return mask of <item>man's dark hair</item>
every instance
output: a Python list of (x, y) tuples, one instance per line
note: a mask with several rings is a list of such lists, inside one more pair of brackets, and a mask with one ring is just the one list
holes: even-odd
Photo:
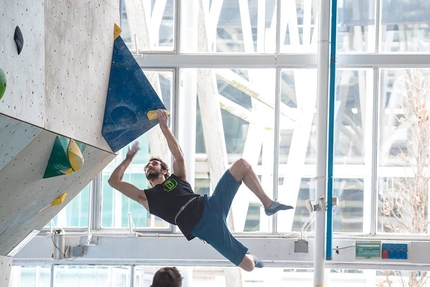
[(182, 281), (183, 277), (181, 275), (179, 271), (176, 267), (163, 267), (156, 272), (153, 278), (153, 281), (151, 287), (181, 287), (182, 285)]
[(144, 169), (145, 173), (148, 166), (150, 164), (148, 163), (154, 160), (158, 161), (160, 164), (162, 169), (167, 171), (167, 174), (166, 172), (165, 178), (168, 178), (170, 176), (169, 169), (168, 165), (160, 158), (158, 157), (152, 157), (147, 161), (149, 162), (145, 165)]

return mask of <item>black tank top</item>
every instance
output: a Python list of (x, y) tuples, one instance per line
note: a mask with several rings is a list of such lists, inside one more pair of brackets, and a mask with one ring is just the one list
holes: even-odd
[[(200, 219), (202, 215), (204, 207), (204, 198), (198, 194), (194, 193), (189, 183), (172, 174), (172, 175), (161, 184), (159, 184), (150, 189), (146, 189), (145, 191), (148, 202), (149, 210), (150, 213), (157, 216), (173, 225), (177, 225), (186, 238), (190, 240), (194, 238), (191, 234), (191, 232)], [(182, 206), (195, 197), (195, 199), (191, 201), (176, 219), (176, 224), (175, 222), (175, 218)]]

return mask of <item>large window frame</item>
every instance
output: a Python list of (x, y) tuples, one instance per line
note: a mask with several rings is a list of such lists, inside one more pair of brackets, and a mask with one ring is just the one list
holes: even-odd
[[(372, 93), (367, 100), (366, 118), (370, 119), (368, 125), (373, 128), (366, 130), (366, 148), (366, 163), (358, 168), (352, 165), (347, 167), (335, 164), (334, 180), (360, 179), (363, 186), (363, 201), (369, 202), (363, 209), (363, 226), (361, 232), (335, 232), (334, 239), (363, 240), (383, 240), (394, 239), (400, 242), (408, 242), (412, 240), (428, 240), (430, 236), (425, 234), (382, 233), (378, 231), (378, 194), (377, 177), (390, 175), (393, 170), (379, 166), (379, 145), (381, 99), (381, 74), (384, 69), (413, 69), (430, 67), (430, 58), (425, 50), (413, 51), (415, 54), (402, 53), (382, 45), (381, 39), (381, 20), (378, 14), (380, 7), (375, 7), (374, 26), (366, 26), (366, 46), (356, 50), (348, 49), (349, 45), (345, 45), (344, 50), (336, 57), (337, 70), (343, 69), (372, 71), (371, 86), (367, 87)], [(180, 90), (183, 82), (188, 80), (193, 81), (193, 76), (183, 78), (184, 71), (192, 69), (274, 69), (275, 88), (274, 141), (275, 161), (273, 165), (273, 194), (275, 198), (279, 196), (278, 177), (287, 167), (279, 164), (278, 146), (280, 129), (279, 124), (281, 96), (281, 84), (282, 72), (286, 70), (317, 69), (317, 59), (316, 50), (307, 46), (301, 52), (293, 53), (291, 49), (281, 47), (280, 29), (276, 29), (276, 39), (274, 51), (261, 53), (245, 51), (240, 53), (215, 53), (191, 52), (195, 47), (188, 47), (189, 43), (181, 42), (184, 37), (179, 10), (184, 5), (184, 1), (177, 0), (175, 5), (174, 30), (175, 41), (172, 50), (141, 51), (136, 45), (130, 44), (131, 49), (136, 55), (136, 59), (142, 70), (172, 70), (173, 95), (181, 95)], [(99, 175), (91, 184), (90, 196), (89, 225), (65, 230), (90, 233), (93, 237), (97, 235), (112, 236), (137, 232), (149, 234), (157, 233), (157, 236), (178, 235), (178, 231), (171, 226), (167, 229), (142, 229), (132, 230), (127, 228), (105, 229), (101, 227), (101, 216), (102, 180)], [(203, 186), (213, 186), (208, 177), (208, 156), (203, 153), (199, 154), (187, 153), (187, 162), (192, 164), (194, 181), (204, 181)], [(179, 114), (184, 110), (184, 104), (178, 97), (174, 97), (172, 107), (173, 114), (172, 129), (181, 141), (189, 135), (179, 127), (188, 125), (193, 126), (192, 117), (183, 117)], [(287, 233), (297, 233), (301, 226), (297, 223), (296, 230), (285, 230), (279, 227), (279, 220), (276, 215), (265, 227), (268, 232), (253, 234), (246, 232), (236, 232), (237, 236), (244, 238), (264, 238), (268, 235), (277, 236)], [(304, 173), (301, 178), (312, 182), (315, 175), (314, 164), (304, 164)], [(302, 28), (313, 30), (312, 22), (307, 17)], [(409, 270), (407, 263), (396, 266), (387, 265), (384, 267)], [(349, 38), (357, 41), (357, 32), (357, 28)], [(306, 235), (312, 237), (313, 228), (305, 230)], [(313, 43), (309, 34), (307, 34), (308, 44)], [(304, 213), (302, 221), (306, 221), (306, 213)], [(261, 172), (261, 167), (256, 167), (257, 172)], [(339, 265), (346, 268), (349, 264)], [(191, 264), (185, 260), (182, 264)], [(90, 234), (87, 241), (91, 242)], [(289, 261), (289, 266), (295, 265)], [(305, 261), (304, 265), (311, 263)]]

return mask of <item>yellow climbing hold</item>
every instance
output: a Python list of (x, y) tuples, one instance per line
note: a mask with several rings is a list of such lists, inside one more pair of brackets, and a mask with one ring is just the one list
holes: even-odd
[(64, 193), (56, 198), (52, 201), (51, 206), (59, 205), (59, 204), (63, 203), (65, 199), (67, 196), (67, 192), (64, 192)]
[(120, 27), (115, 23), (114, 26), (114, 40), (118, 38), (117, 37), (121, 34), (122, 31)]
[[(147, 112), (147, 116), (149, 120), (153, 120), (158, 119), (157, 110), (151, 110)], [(168, 111), (166, 111), (168, 117), (170, 114), (170, 112)]]
[(57, 197), (49, 204), (44, 207), (40, 210), (39, 209), (39, 213), (43, 211), (49, 207), (52, 206), (58, 205), (64, 202), (65, 198), (66, 198), (67, 194), (65, 191), (64, 193)]
[(73, 171), (77, 171), (81, 169), (84, 163), (84, 158), (80, 149), (76, 143), (73, 139), (70, 139), (70, 141), (68, 147), (68, 157)]

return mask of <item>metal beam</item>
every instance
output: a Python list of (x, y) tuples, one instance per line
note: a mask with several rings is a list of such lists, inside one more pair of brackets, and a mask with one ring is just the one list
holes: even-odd
[[(145, 54), (136, 58), (137, 61), (142, 68), (163, 68), (167, 67), (196, 68), (233, 68), (274, 68), (279, 67), (304, 69), (303, 68), (317, 68), (317, 53), (291, 54), (223, 54), (213, 54), (209, 56), (202, 54), (195, 54), (179, 55), (165, 53), (167, 54)], [(350, 55), (343, 54), (337, 55), (337, 68), (371, 68), (375, 67), (384, 68), (428, 68), (430, 65), (430, 54), (413, 55), (385, 54), (384, 55), (367, 53)]]
[[(154, 234), (143, 237), (133, 236), (128, 234), (104, 235), (99, 233), (93, 236), (94, 245), (87, 246), (85, 256), (60, 260), (54, 260), (51, 255), (55, 247), (50, 236), (37, 236), (24, 247), (13, 259), (12, 264), (16, 266), (45, 265), (57, 264), (64, 265), (86, 265), (90, 264), (107, 265), (163, 265), (186, 266), (211, 266), (234, 267), (231, 263), (223, 257), (209, 245), (200, 240), (196, 239), (188, 242), (182, 235), (166, 235)], [(420, 241), (410, 241), (392, 238), (376, 237), (372, 240), (385, 242), (408, 243), (408, 260), (390, 260), (378, 258), (361, 258), (355, 256), (355, 243), (360, 240), (345, 238), (333, 239), (333, 246), (339, 248), (333, 255), (333, 260), (325, 262), (326, 267), (330, 268), (394, 270), (417, 270), (417, 265), (421, 271), (430, 270), (430, 255), (421, 251), (430, 249), (430, 242), (424, 239)], [(309, 253), (294, 252), (294, 242), (299, 234), (289, 234), (284, 236), (259, 234), (258, 236), (248, 236), (237, 234), (236, 237), (248, 247), (250, 251), (264, 261), (267, 267), (302, 268), (314, 268), (313, 252), (315, 245), (313, 238), (308, 238), (309, 248)], [(86, 235), (84, 231), (80, 236), (66, 234), (66, 246), (77, 246), (81, 243), (83, 247), (86, 240)]]

